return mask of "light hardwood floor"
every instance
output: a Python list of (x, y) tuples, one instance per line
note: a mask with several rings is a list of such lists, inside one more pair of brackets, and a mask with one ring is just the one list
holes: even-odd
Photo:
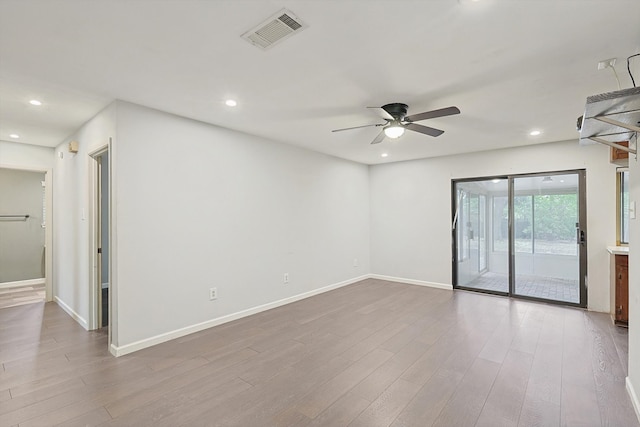
[(417, 426), (639, 426), (623, 383), (626, 375), (626, 330), (613, 327), (607, 315), (578, 310), (459, 291), (453, 292), (371, 279), (118, 358), (108, 354), (106, 332), (86, 332), (53, 303), (24, 305), (0, 310), (0, 425), (133, 426)]
[(43, 302), (45, 299), (45, 284), (39, 285), (25, 286), (10, 288), (4, 288), (0, 289), (0, 309), (10, 307), (38, 302)]

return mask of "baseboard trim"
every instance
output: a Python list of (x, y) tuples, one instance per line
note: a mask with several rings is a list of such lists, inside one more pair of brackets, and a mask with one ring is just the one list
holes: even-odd
[(68, 305), (64, 302), (57, 296), (55, 295), (54, 300), (65, 312), (82, 326), (85, 330), (89, 330), (88, 323), (86, 320), (77, 313)]
[(453, 290), (453, 286), (449, 284), (445, 284), (434, 282), (430, 282), (412, 279), (402, 278), (395, 277), (375, 274), (370, 274), (369, 278), (396, 282), (415, 285), (435, 288), (447, 290)]
[(111, 345), (110, 352), (117, 357), (132, 353), (155, 345), (223, 324), (288, 304), (320, 294), (355, 283), (370, 277), (368, 274), (333, 284), (307, 292), (255, 307), (189, 326), (120, 346)]
[(26, 286), (45, 285), (45, 278), (38, 278), (36, 279), (32, 279), (17, 281), (8, 282), (0, 283), (0, 289), (20, 287)]
[(627, 391), (629, 395), (637, 417), (639, 422), (640, 422), (640, 400), (634, 389), (634, 388), (629, 378), (630, 377), (626, 377), (625, 382)]

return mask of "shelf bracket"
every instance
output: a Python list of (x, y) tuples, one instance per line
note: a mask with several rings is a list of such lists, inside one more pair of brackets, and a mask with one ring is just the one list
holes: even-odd
[(594, 119), (616, 126), (632, 131), (636, 132), (640, 132), (640, 127), (633, 125), (625, 123), (619, 121), (606, 116), (595, 116)]
[(587, 138), (595, 142), (610, 146), (611, 147), (636, 155), (638, 151), (634, 148), (627, 147), (617, 143), (608, 141), (602, 138), (596, 136), (592, 136)]

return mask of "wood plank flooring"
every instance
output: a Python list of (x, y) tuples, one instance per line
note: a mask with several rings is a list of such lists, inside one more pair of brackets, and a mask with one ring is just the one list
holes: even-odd
[(108, 354), (106, 331), (86, 332), (52, 302), (0, 309), (0, 426), (52, 426), (333, 426), (639, 426), (625, 389), (626, 363), (626, 330), (612, 326), (607, 315), (561, 307), (459, 291), (453, 292), (371, 279), (118, 358)]
[(24, 286), (0, 289), (0, 309), (39, 302), (43, 302), (45, 299), (45, 284), (40, 285)]

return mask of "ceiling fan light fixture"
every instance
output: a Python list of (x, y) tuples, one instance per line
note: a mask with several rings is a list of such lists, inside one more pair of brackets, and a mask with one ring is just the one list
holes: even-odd
[(443, 130), (438, 129), (418, 124), (416, 122), (429, 119), (460, 114), (460, 110), (454, 106), (448, 107), (407, 116), (408, 106), (402, 103), (392, 103), (377, 107), (366, 107), (376, 110), (381, 117), (387, 123), (377, 123), (366, 125), (332, 130), (332, 132), (336, 132), (367, 127), (382, 127), (382, 130), (370, 144), (379, 144), (387, 137), (391, 139), (396, 139), (400, 137), (404, 134), (405, 129), (415, 132), (433, 137), (437, 137), (443, 134)]
[(398, 138), (403, 135), (405, 130), (403, 126), (402, 126), (398, 123), (393, 123), (383, 128), (386, 136), (392, 139), (394, 139)]

